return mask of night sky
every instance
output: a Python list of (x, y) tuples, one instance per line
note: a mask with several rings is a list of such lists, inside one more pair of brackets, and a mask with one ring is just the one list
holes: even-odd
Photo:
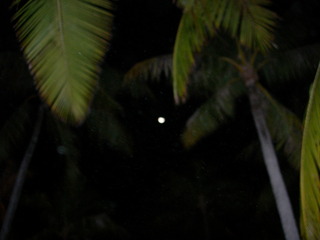
[[(172, 53), (173, 46), (181, 12), (170, 0), (115, 0), (113, 36), (108, 52), (102, 66), (100, 86), (116, 103), (105, 103), (98, 93), (92, 105), (92, 114), (82, 126), (74, 127), (60, 123), (47, 111), (37, 148), (33, 157), (19, 207), (14, 221), (10, 239), (95, 239), (144, 239), (165, 240), (182, 239), (207, 240), (212, 239), (283, 240), (283, 234), (260, 151), (247, 99), (243, 97), (237, 100), (236, 115), (227, 121), (214, 133), (203, 139), (192, 149), (184, 149), (180, 139), (187, 120), (202, 102), (201, 98), (192, 97), (185, 105), (174, 105), (171, 82), (164, 78), (159, 82), (148, 81), (140, 94), (134, 94), (136, 87), (123, 84), (123, 75), (137, 62), (155, 56)], [(10, 155), (1, 153), (0, 214), (2, 220), (18, 167), (30, 138), (39, 100), (13, 32), (8, 7), (10, 1), (0, 1), (0, 54), (1, 108), (0, 123), (3, 130), (10, 118), (26, 99), (32, 99), (27, 107), (26, 121), (19, 123), (12, 134), (0, 136), (0, 143), (10, 143)], [(319, 14), (320, 4), (318, 0), (281, 0), (274, 3), (273, 8), (279, 14), (281, 26), (286, 26), (287, 37), (297, 39), (297, 45), (319, 44), (320, 28)], [(274, 86), (267, 86), (276, 98), (295, 113), (302, 121), (314, 72), (310, 71), (305, 78), (294, 79)], [(280, 163), (292, 202), (297, 220), (299, 216), (299, 173), (287, 161), (283, 153), (279, 152)], [(62, 137), (58, 136), (55, 130), (56, 125), (62, 130)], [(301, 32), (294, 32), (294, 24), (300, 25)], [(157, 120), (161, 116), (167, 120), (161, 125)]]

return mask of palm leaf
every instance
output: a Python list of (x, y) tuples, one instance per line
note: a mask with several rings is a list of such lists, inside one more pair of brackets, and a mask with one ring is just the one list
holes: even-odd
[(240, 43), (250, 48), (257, 49), (263, 52), (271, 48), (273, 39), (273, 29), (275, 25), (277, 16), (276, 14), (268, 9), (267, 6), (270, 5), (270, 1), (266, 0), (254, 0), (250, 1), (241, 1), (242, 7), (242, 17), (240, 25), (240, 33), (239, 35)]
[(264, 52), (272, 46), (273, 34), (273, 28), (275, 24), (276, 14), (269, 10), (266, 6), (271, 2), (267, 0), (244, 0), (240, 1), (228, 0), (209, 0), (205, 1), (179, 1), (180, 6), (185, 7), (179, 26), (174, 47), (173, 60), (173, 85), (175, 101), (178, 103), (185, 100), (187, 93), (188, 78), (195, 63), (195, 54), (201, 51), (204, 44), (208, 38), (216, 34), (217, 30), (224, 30), (243, 45), (250, 48)]
[(182, 140), (187, 149), (197, 143), (200, 139), (208, 135), (218, 128), (228, 117), (232, 117), (234, 113), (235, 99), (243, 93), (245, 89), (241, 81), (235, 81), (231, 80), (222, 87), (202, 105), (198, 109), (189, 119), (187, 123), (186, 128), (182, 136)]
[(214, 30), (207, 27), (208, 25), (206, 21), (206, 18), (200, 17), (203, 12), (199, 1), (195, 6), (188, 11), (184, 12), (179, 25), (174, 47), (173, 58), (173, 84), (174, 98), (176, 103), (182, 102), (186, 99), (187, 93), (187, 89), (188, 77), (195, 62), (195, 58), (194, 56), (195, 52), (200, 51), (206, 40), (209, 37), (208, 32)]
[(137, 80), (146, 81), (151, 79), (152, 80), (160, 80), (162, 75), (163, 76), (167, 78), (171, 77), (172, 69), (172, 56), (173, 55), (169, 54), (168, 55), (164, 55), (148, 59), (145, 60), (137, 63), (126, 73), (124, 79), (126, 83), (127, 83), (133, 80)]
[(277, 150), (282, 149), (287, 156), (290, 163), (297, 171), (300, 167), (301, 142), (302, 138), (302, 123), (295, 114), (275, 100), (268, 92), (268, 91), (258, 84), (258, 88), (263, 95), (264, 105), (264, 110), (266, 113), (266, 119), (269, 130), (273, 140), (276, 144)]
[(268, 9), (268, 6), (272, 3), (268, 0), (242, 0), (238, 1), (230, 0), (211, 0), (212, 3), (204, 6), (207, 9), (209, 21), (218, 29), (222, 28), (230, 34), (233, 38), (238, 39), (241, 44), (249, 48), (258, 50), (263, 52), (271, 48), (273, 37), (273, 29), (275, 25), (275, 21), (277, 17), (275, 13)]
[(171, 84), (172, 68), (172, 53), (167, 55), (163, 55), (147, 59), (137, 63), (125, 74), (124, 79), (124, 84), (130, 95), (135, 98), (148, 97), (152, 99), (155, 98), (154, 94), (151, 89), (146, 82), (150, 81), (155, 82), (162, 80), (168, 80), (168, 83)]
[(301, 178), (300, 182), (301, 204), (301, 230), (305, 240), (315, 240), (320, 239), (320, 162), (320, 150), (319, 146), (320, 138), (320, 123), (319, 125), (320, 114), (320, 63), (315, 77), (308, 104), (302, 143), (301, 166)]
[(105, 53), (107, 46), (107, 42), (110, 38), (110, 32), (112, 15), (110, 11), (112, 8), (109, 0), (45, 0), (31, 1), (29, 0), (15, 15), (16, 24), (15, 25), (17, 35), (20, 42), (30, 69), (34, 77), (37, 88), (41, 96), (50, 107), (54, 113), (64, 120), (79, 124), (86, 117), (96, 83), (99, 68), (98, 65)]
[(263, 65), (262, 72), (266, 80), (271, 83), (280, 80), (292, 80), (292, 78), (298, 78), (305, 79), (305, 76), (307, 73), (315, 71), (320, 57), (320, 44), (309, 44), (311, 45), (306, 45), (279, 51), (272, 53), (272, 57), (267, 58), (267, 61), (265, 65)]

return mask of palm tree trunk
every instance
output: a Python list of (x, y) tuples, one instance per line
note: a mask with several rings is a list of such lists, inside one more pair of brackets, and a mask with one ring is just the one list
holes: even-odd
[(10, 230), (11, 225), (17, 206), (20, 198), (21, 192), (23, 186), (30, 161), (37, 143), (39, 135), (43, 117), (43, 106), (40, 106), (37, 119), (31, 139), (22, 161), (19, 170), (15, 184), (10, 199), (8, 207), (1, 230), (0, 236), (0, 240), (6, 240), (8, 234)]
[[(271, 184), (272, 189), (275, 199), (276, 204), (280, 217), (285, 237), (286, 240), (298, 240), (300, 239), (292, 208), (286, 188), (280, 169), (274, 147), (271, 138), (270, 133), (267, 127), (264, 115), (262, 108), (262, 103), (261, 96), (257, 88), (253, 83), (250, 87), (247, 83), (248, 89), (248, 93), (251, 106), (251, 111), (254, 119), (255, 125), (259, 138), (263, 155), (264, 160), (267, 170)], [(256, 81), (247, 81), (252, 83)]]

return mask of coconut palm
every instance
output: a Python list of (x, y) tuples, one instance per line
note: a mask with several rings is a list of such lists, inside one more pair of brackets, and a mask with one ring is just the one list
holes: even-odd
[[(216, 130), (224, 123), (228, 122), (235, 114), (237, 99), (244, 95), (246, 91), (244, 84), (239, 79), (235, 78), (235, 73), (231, 67), (224, 62), (220, 61), (207, 64), (202, 68), (198, 69), (190, 75), (189, 88), (192, 96), (197, 95), (202, 98), (206, 95), (206, 99), (189, 119), (187, 122), (186, 127), (182, 135), (182, 141), (186, 148), (191, 148), (200, 140)], [(298, 118), (289, 110), (274, 99), (262, 86), (258, 83), (258, 87), (261, 92), (261, 96), (263, 100), (263, 110), (266, 115), (268, 127), (270, 127), (272, 137), (276, 145), (277, 149), (282, 150), (286, 153), (289, 159), (289, 163), (296, 169), (299, 167), (298, 157), (300, 152), (301, 124)], [(140, 63), (134, 66), (125, 77), (127, 82), (134, 78), (149, 79), (154, 77), (158, 78), (159, 76), (154, 76), (155, 73), (162, 73), (156, 64), (166, 59), (170, 59), (168, 55), (157, 58), (153, 58)], [(220, 62), (223, 66), (223, 70), (216, 68)], [(223, 73), (217, 76), (214, 72)]]
[[(284, 149), (295, 157), (299, 151), (299, 141), (294, 141), (295, 137), (291, 130), (300, 125), (298, 120), (292, 113), (275, 101), (272, 97), (260, 83), (258, 71), (266, 65), (260, 60), (273, 50), (274, 39), (273, 30), (275, 26), (277, 17), (267, 6), (271, 3), (265, 0), (253, 1), (232, 1), (208, 0), (194, 1), (176, 1), (183, 11), (176, 38), (172, 60), (172, 74), (175, 103), (180, 103), (186, 101), (187, 95), (194, 93), (194, 85), (205, 79), (216, 87), (215, 94), (210, 95), (209, 99), (190, 119), (183, 137), (184, 142), (187, 146), (191, 146), (208, 132), (215, 130), (225, 117), (233, 114), (234, 106), (234, 101), (239, 95), (246, 93), (249, 99), (251, 111), (259, 138), (262, 152), (269, 176), (286, 239), (299, 239), (299, 235), (291, 205), (279, 166), (271, 138), (271, 134)], [(215, 60), (209, 65), (212, 69), (209, 77), (203, 78), (197, 72), (208, 76), (208, 72), (199, 71), (199, 66), (195, 64), (197, 58), (202, 59), (200, 55), (208, 50), (203, 48), (214, 39), (219, 39), (222, 35), (224, 39), (217, 44), (211, 57)], [(140, 75), (146, 76), (161, 72), (157, 67), (157, 61), (163, 62), (163, 58), (159, 60), (154, 58), (132, 68), (126, 77), (130, 78)], [(226, 49), (227, 36), (231, 36), (236, 42), (229, 52), (230, 46)], [(268, 127), (274, 122), (280, 123), (277, 130), (270, 131)], [(203, 84), (202, 93), (208, 94), (208, 84)], [(225, 56), (217, 59), (223, 49)], [(277, 116), (277, 119), (267, 117), (267, 113), (272, 116)], [(236, 54), (231, 50), (236, 49)], [(168, 65), (161, 63), (164, 67)]]

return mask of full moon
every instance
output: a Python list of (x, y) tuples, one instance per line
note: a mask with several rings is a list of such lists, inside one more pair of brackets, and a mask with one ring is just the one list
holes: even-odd
[(165, 122), (165, 118), (163, 117), (158, 117), (158, 123), (163, 124)]

